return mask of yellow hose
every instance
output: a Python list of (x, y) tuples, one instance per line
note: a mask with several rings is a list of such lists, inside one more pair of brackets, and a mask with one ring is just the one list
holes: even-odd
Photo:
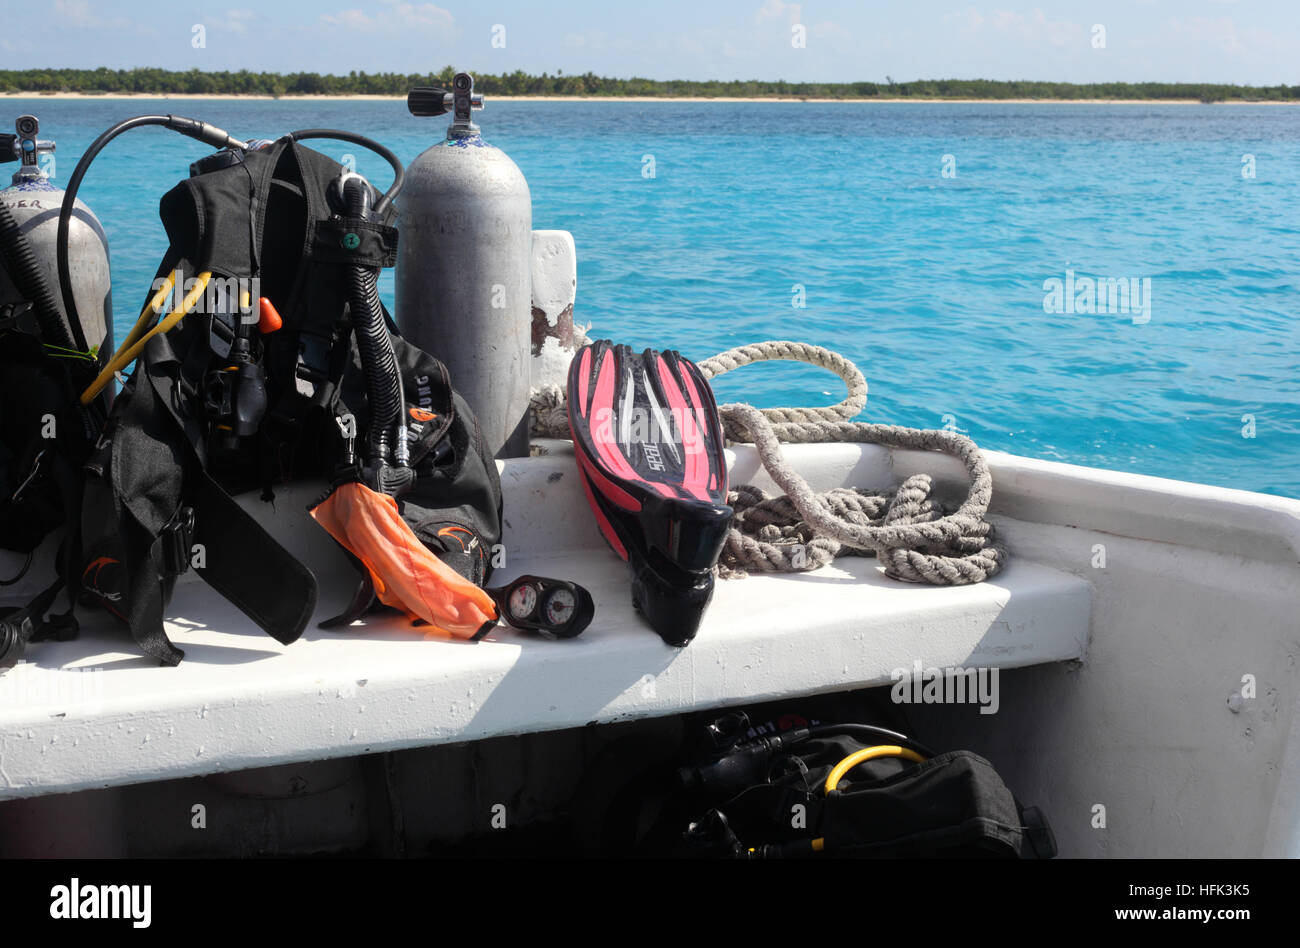
[(212, 275), (210, 271), (204, 271), (197, 276), (194, 286), (185, 296), (179, 307), (145, 333), (144, 328), (149, 322), (149, 317), (158, 313), (166, 297), (174, 287), (174, 275), (169, 275), (163, 285), (146, 306), (137, 322), (109, 362), (80, 397), (81, 405), (88, 405), (103, 389), (115, 375), (136, 359), (150, 339), (175, 327), (184, 316), (191, 312), (205, 290)]
[(147, 328), (153, 325), (163, 310), (163, 306), (167, 298), (172, 292), (175, 286), (176, 270), (167, 275), (159, 289), (146, 305), (137, 321), (126, 338), (118, 347), (114, 354), (114, 358), (135, 343)]
[(843, 776), (859, 764), (872, 759), (883, 757), (898, 757), (918, 763), (923, 762), (924, 758), (913, 750), (896, 745), (878, 745), (858, 750), (842, 760), (834, 767), (828, 776), (825, 785), (825, 792), (828, 794), (835, 790)]

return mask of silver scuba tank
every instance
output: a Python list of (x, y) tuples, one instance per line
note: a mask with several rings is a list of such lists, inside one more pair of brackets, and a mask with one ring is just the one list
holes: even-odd
[(467, 401), (480, 423), (488, 452), (499, 458), (527, 456), (531, 347), (531, 271), (532, 209), (528, 184), (517, 166), (503, 151), (484, 142), (470, 112), (483, 106), (469, 73), (455, 76), (452, 92), (429, 88), (412, 89), (407, 106), (418, 117), (454, 112), (446, 139), (423, 151), (406, 170), (404, 186), (397, 200), (399, 236), (395, 281), (397, 321), (403, 336), (447, 365), (454, 385)]
[[(16, 136), (0, 135), (0, 161), (19, 160), (19, 170), (13, 174), (11, 186), (0, 191), (0, 201), (9, 211), (37, 261), (66, 324), (67, 316), (59, 287), (57, 252), (58, 220), (65, 192), (53, 184), (47, 171), (55, 149), (55, 142), (38, 139), (39, 123), (35, 116), (23, 115), (16, 121)], [(69, 229), (69, 267), (75, 300), (87, 346), (102, 353), (111, 352), (113, 344), (110, 262), (106, 235), (96, 215), (78, 199)], [(0, 266), (0, 305), (23, 299), (8, 272)]]

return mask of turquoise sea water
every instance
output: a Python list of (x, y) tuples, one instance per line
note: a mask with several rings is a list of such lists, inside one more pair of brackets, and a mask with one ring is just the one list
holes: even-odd
[[(957, 426), (986, 447), (1031, 456), (1300, 497), (1300, 108), (1258, 106), (490, 102), (480, 117), (486, 139), (506, 149), (530, 180), (536, 228), (569, 229), (580, 251), (577, 320), (594, 323), (593, 332), (638, 346), (674, 346), (697, 360), (742, 342), (785, 337), (828, 345), (858, 362), (871, 384), (865, 419), (921, 427)], [(402, 103), (2, 99), (1, 124), (32, 110), (59, 145), (56, 176), (65, 183), (84, 147), (107, 125), (132, 113), (174, 111), (211, 121), (242, 137), (273, 137), (293, 128), (335, 126), (374, 136), (408, 161), (443, 134), (445, 120), (412, 119)], [(119, 138), (97, 161), (82, 191), (111, 237), (117, 337), (133, 322), (165, 246), (156, 201), (203, 151), (197, 143), (152, 128)], [(760, 405), (825, 403), (841, 397), (837, 380), (807, 368), (761, 365), (718, 381), (719, 400), (749, 399)], [(1143, 305), (1113, 314), (1044, 302), (1054, 278), (1063, 282), (1136, 278)], [(337, 158), (353, 152), (360, 172), (388, 185), (383, 161), (351, 146), (316, 143)], [(392, 306), (391, 272), (381, 284)]]

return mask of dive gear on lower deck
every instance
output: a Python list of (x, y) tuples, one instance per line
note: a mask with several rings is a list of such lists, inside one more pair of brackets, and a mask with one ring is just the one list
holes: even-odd
[(777, 735), (752, 737), (747, 715), (733, 710), (707, 727), (698, 761), (680, 771), (682, 793), (691, 795), (704, 811), (684, 829), (684, 855), (742, 858), (881, 857), (968, 857), (1053, 858), (1057, 845), (1048, 822), (1038, 809), (1021, 805), (986, 758), (964, 750), (938, 753), (898, 733), (862, 724), (829, 724), (795, 728)]
[(714, 570), (734, 512), (727, 504), (727, 473), (720, 422), (713, 392), (695, 365), (674, 350), (634, 352), (628, 347), (602, 340), (585, 346), (571, 361), (568, 382), (568, 413), (581, 480), (602, 533), (612, 549), (630, 564), (633, 604), (667, 643), (681, 647), (693, 638), (713, 592)]

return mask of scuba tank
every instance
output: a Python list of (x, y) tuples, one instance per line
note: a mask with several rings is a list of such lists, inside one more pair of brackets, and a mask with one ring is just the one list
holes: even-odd
[[(0, 162), (19, 161), (11, 186), (0, 192), (0, 593), (24, 578), (45, 538), (59, 530), (62, 538), (54, 558), (61, 577), (25, 603), (0, 603), (0, 669), (18, 662), (28, 641), (74, 636), (78, 628), (71, 612), (45, 617), (65, 584), (61, 576), (76, 567), (79, 549), (80, 472), (108, 409), (108, 393), (81, 402), (77, 394), (97, 374), (112, 345), (112, 316), (108, 251), (105, 235), (95, 215), (80, 201), (70, 205), (64, 232), (65, 279), (60, 280), (60, 221), (66, 193), (50, 183), (41, 159), (55, 150), (54, 142), (39, 139), (39, 120), (30, 114), (18, 117), (15, 134), (0, 135)], [(26, 599), (35, 590), (19, 588)]]
[[(11, 186), (0, 191), (1, 239), (6, 243), (6, 259), (10, 259), (18, 238), (11, 228), (15, 227), (27, 245), (26, 265), (34, 261), (47, 288), (53, 293), (52, 305), (67, 326), (67, 311), (58, 297), (59, 281), (56, 247), (59, 215), (65, 192), (52, 184), (42, 167), (41, 155), (54, 154), (55, 142), (38, 139), (39, 121), (34, 115), (22, 115), (16, 122), (16, 134), (0, 136), (0, 162), (19, 160), (19, 169), (13, 174)], [(69, 233), (70, 273), (85, 350), (106, 353), (113, 350), (110, 266), (106, 236), (96, 215), (82, 202), (77, 200)], [(32, 290), (21, 285), (31, 274), (10, 273), (8, 267), (0, 268), (0, 306), (27, 298)], [(68, 336), (80, 347), (76, 329), (68, 326)]]
[(527, 456), (531, 345), (531, 199), (528, 184), (517, 166), (503, 151), (484, 142), (470, 112), (482, 107), (482, 97), (474, 93), (472, 75), (458, 73), (451, 92), (435, 88), (411, 89), (407, 106), (414, 116), (434, 116), (454, 112), (445, 140), (425, 150), (408, 166), (399, 205), (400, 239), (396, 269), (396, 302), (399, 327), (406, 338), (444, 363), (480, 421), (489, 454), (500, 458)]

